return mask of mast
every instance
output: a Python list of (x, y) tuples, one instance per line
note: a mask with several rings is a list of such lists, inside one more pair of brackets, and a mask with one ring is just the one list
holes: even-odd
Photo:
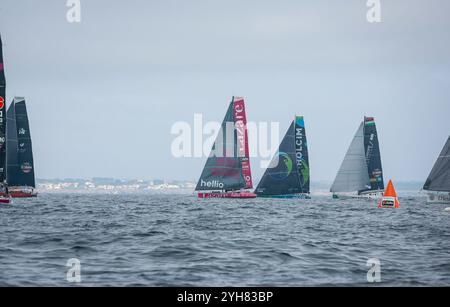
[(450, 192), (450, 135), (431, 171), (425, 183), (423, 188), (424, 190), (440, 192)]
[(6, 184), (6, 80), (4, 70), (3, 53), (2, 46), (3, 48), (1, 37), (0, 35), (0, 184)]
[[(221, 128), (210, 153), (196, 187), (196, 191), (219, 190), (223, 190), (228, 191), (244, 189), (248, 184), (244, 178), (242, 164), (242, 158), (238, 152), (238, 137), (235, 122), (235, 110), (234, 105), (235, 97), (229, 106), (224, 119), (222, 123)], [(241, 147), (246, 148), (245, 142)]]

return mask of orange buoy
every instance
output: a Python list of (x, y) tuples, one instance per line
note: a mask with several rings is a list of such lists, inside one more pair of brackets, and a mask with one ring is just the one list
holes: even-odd
[(390, 180), (383, 196), (378, 205), (378, 208), (399, 208), (400, 205), (398, 199), (396, 191), (392, 182), (392, 180)]

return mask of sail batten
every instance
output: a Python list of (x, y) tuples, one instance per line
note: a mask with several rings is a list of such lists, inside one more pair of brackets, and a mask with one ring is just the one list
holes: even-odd
[(450, 192), (450, 135), (431, 171), (424, 185), (423, 189), (425, 190), (439, 192)]

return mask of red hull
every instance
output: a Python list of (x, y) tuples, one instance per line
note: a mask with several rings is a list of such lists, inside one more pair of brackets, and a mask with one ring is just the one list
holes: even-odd
[(216, 192), (210, 192), (208, 193), (198, 193), (198, 198), (204, 199), (207, 198), (223, 198), (242, 199), (247, 199), (256, 198), (257, 196), (256, 194), (248, 192), (228, 192), (224, 193)]
[(37, 197), (37, 193), (33, 193), (19, 192), (10, 192), (10, 197), (15, 198), (30, 198)]
[(8, 198), (0, 198), (0, 204), (10, 204), (11, 202), (12, 201)]
[(8, 196), (4, 193), (0, 193), (0, 197), (4, 197), (19, 198), (30, 198), (37, 197), (37, 193), (35, 192), (31, 192), (15, 191), (10, 191)]

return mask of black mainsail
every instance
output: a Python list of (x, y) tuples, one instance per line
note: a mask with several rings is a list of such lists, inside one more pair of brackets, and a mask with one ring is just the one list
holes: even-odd
[(16, 123), (15, 106), (14, 99), (7, 110), (7, 176), (6, 174), (8, 185), (14, 185), (17, 180), (18, 175), (19, 171), (18, 154), (17, 147), (18, 149), (17, 128)]
[[(244, 133), (242, 139), (238, 145), (238, 130), (236, 126), (236, 110), (235, 108), (238, 104), (243, 106), (243, 99), (239, 98), (233, 97), (221, 126), (220, 130), (216, 139), (196, 187), (196, 191), (232, 191), (247, 188), (251, 188), (251, 179), (250, 166), (248, 160), (247, 137)], [(241, 154), (239, 144), (243, 145)], [(242, 106), (242, 112), (246, 113)], [(245, 168), (242, 167), (245, 163)], [(238, 110), (241, 111), (240, 107)]]
[(423, 188), (425, 190), (439, 192), (450, 192), (450, 135), (433, 168), (426, 181)]
[(310, 194), (310, 174), (308, 150), (306, 136), (304, 120), (302, 116), (297, 116), (290, 126), (281, 143), (277, 152), (263, 176), (255, 191), (258, 196), (278, 196), (296, 194)]
[(1, 35), (0, 38), (0, 184), (4, 184), (6, 180), (6, 81), (4, 71), (3, 55)]
[(373, 117), (364, 117), (364, 146), (367, 164), (370, 184), (370, 189), (364, 190), (365, 191), (369, 191), (384, 190), (384, 184), (380, 150), (376, 125)]
[(361, 123), (350, 145), (330, 190), (331, 192), (336, 193), (358, 192), (360, 194), (365, 192), (378, 191), (384, 190), (384, 185), (380, 151), (377, 131), (374, 119), (371, 117), (365, 117)]

